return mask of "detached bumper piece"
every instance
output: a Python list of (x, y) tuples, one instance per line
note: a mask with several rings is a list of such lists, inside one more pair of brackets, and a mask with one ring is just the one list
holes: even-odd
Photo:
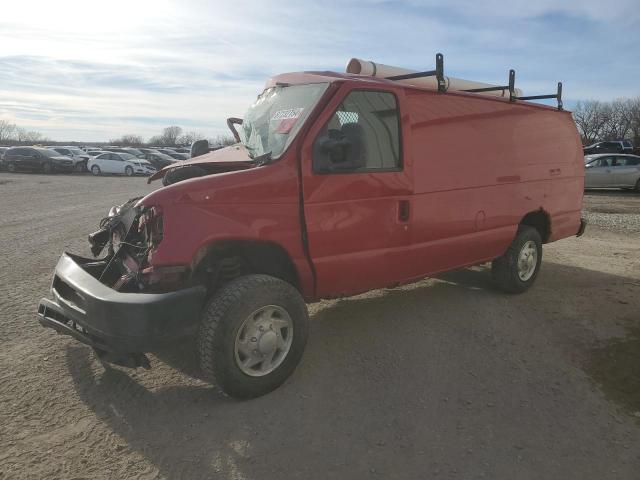
[(93, 348), (102, 360), (130, 367), (142, 366), (148, 368), (149, 364), (142, 352), (148, 352), (193, 334), (196, 330), (206, 291), (202, 286), (193, 287), (167, 293), (125, 293), (114, 290), (103, 284), (89, 272), (96, 261), (64, 253), (57, 264), (51, 291), (53, 299), (42, 299), (38, 307), (38, 320), (42, 326), (53, 329), (61, 334), (68, 335)]

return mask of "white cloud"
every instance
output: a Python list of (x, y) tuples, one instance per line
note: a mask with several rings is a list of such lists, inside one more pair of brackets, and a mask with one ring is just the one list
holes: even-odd
[(640, 94), (636, 80), (640, 67), (634, 60), (640, 39), (640, 22), (635, 1), (615, 0), (605, 7), (592, 0), (556, 2), (551, 0), (510, 2), (458, 0), (447, 2), (395, 2), (358, 0), (319, 2), (238, 2), (118, 0), (102, 3), (74, 0), (44, 1), (22, 0), (5, 7), (0, 22), (0, 117), (60, 139), (103, 140), (127, 133), (155, 134), (170, 120), (213, 135), (225, 131), (225, 117), (242, 115), (269, 75), (285, 71), (343, 69), (349, 57), (356, 56), (414, 68), (431, 68), (435, 52), (445, 52), (445, 68), (454, 76), (493, 82), (505, 82), (507, 69), (516, 67), (519, 85), (528, 93), (548, 93), (559, 79), (564, 81), (567, 98), (609, 98)]

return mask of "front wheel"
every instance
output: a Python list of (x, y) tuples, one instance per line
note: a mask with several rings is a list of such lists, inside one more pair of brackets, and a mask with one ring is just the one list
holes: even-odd
[(52, 167), (51, 163), (47, 162), (43, 164), (42, 168), (42, 172), (46, 174), (48, 174), (52, 172)]
[(133, 168), (131, 166), (127, 166), (125, 169), (125, 175), (128, 176), (133, 176), (134, 172)]
[(285, 281), (265, 275), (248, 275), (233, 280), (216, 292), (204, 309), (197, 339), (200, 365), (205, 376), (216, 383), (228, 395), (238, 398), (253, 398), (266, 394), (281, 385), (293, 372), (301, 359), (306, 343), (308, 331), (308, 316), (306, 304), (296, 289)]
[(498, 287), (508, 293), (521, 293), (527, 290), (534, 283), (539, 271), (542, 258), (542, 243), (540, 233), (532, 226), (521, 225), (514, 240), (504, 255), (494, 260), (492, 264), (492, 276)]
[(8, 163), (7, 166), (7, 171), (11, 173), (15, 173), (16, 172), (16, 168), (14, 163)]
[(91, 173), (95, 176), (97, 176), (101, 174), (101, 171), (99, 166), (97, 165), (93, 165), (91, 168)]

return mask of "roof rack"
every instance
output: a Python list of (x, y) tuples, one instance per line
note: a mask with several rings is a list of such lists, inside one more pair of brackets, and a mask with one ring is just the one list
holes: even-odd
[[(563, 110), (562, 91), (562, 82), (558, 82), (557, 89), (555, 94), (527, 96), (517, 96), (515, 86), (515, 70), (511, 69), (509, 71), (508, 85), (459, 90), (464, 92), (477, 93), (505, 90), (509, 90), (509, 100), (512, 102), (520, 100), (557, 99), (557, 110)], [(388, 80), (404, 80), (416, 78), (435, 76), (437, 80), (438, 87), (438, 91), (442, 93), (447, 92), (447, 84), (444, 74), (443, 53), (436, 53), (436, 69), (428, 71), (411, 73), (386, 77)]]

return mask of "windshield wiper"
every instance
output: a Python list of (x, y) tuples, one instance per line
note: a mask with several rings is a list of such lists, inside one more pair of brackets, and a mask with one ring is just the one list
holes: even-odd
[(252, 158), (252, 159), (256, 164), (258, 166), (262, 166), (267, 164), (271, 162), (272, 158), (272, 152), (270, 151), (260, 155)]

